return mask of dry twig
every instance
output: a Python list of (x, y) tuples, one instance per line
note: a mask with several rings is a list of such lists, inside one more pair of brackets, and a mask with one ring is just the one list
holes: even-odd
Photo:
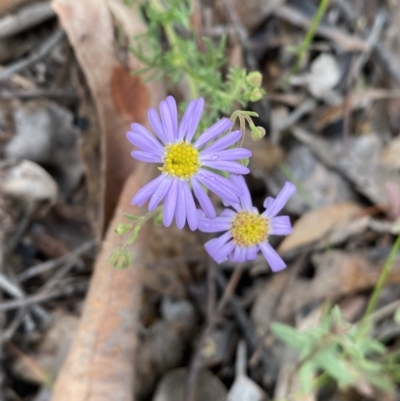
[(48, 2), (42, 2), (27, 6), (14, 14), (3, 17), (0, 21), (0, 38), (8, 37), (24, 31), (41, 23), (55, 16), (55, 13)]
[(89, 251), (94, 248), (97, 242), (95, 239), (91, 239), (72, 251), (56, 259), (47, 261), (43, 263), (33, 266), (27, 269), (23, 272), (18, 275), (19, 282), (23, 282), (31, 278), (49, 271), (55, 268), (63, 263), (75, 263), (81, 255)]
[(30, 56), (23, 60), (19, 60), (3, 69), (0, 73), (0, 81), (4, 81), (9, 79), (13, 75), (22, 71), (27, 68), (28, 68), (45, 57), (65, 38), (65, 33), (61, 28), (52, 34), (39, 48), (38, 50), (33, 52)]
[(16, 300), (8, 301), (0, 303), (0, 312), (7, 311), (23, 307), (27, 307), (55, 298), (73, 294), (77, 290), (82, 290), (86, 287), (87, 283), (86, 282), (81, 286), (77, 286), (80, 288), (76, 288), (71, 285), (65, 285), (61, 286), (56, 289), (37, 294)]

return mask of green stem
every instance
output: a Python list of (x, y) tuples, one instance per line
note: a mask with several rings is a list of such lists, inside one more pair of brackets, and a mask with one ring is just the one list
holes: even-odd
[(361, 337), (365, 335), (368, 329), (369, 319), (370, 314), (375, 310), (378, 299), (383, 288), (387, 281), (389, 275), (393, 266), (395, 259), (400, 248), (400, 234), (396, 240), (386, 260), (382, 271), (380, 275), (377, 283), (371, 296), (366, 310), (360, 323), (357, 334), (358, 337)]
[(300, 68), (304, 55), (310, 46), (315, 36), (317, 30), (329, 4), (329, 0), (321, 0), (320, 5), (319, 3), (318, 9), (304, 38), (297, 51), (297, 60), (295, 66), (292, 71), (291, 75), (296, 74)]
[(312, 42), (315, 36), (317, 30), (329, 4), (329, 0), (321, 0), (318, 7), (317, 11), (305, 36), (302, 42), (297, 49), (296, 53), (297, 57), (295, 65), (289, 73), (287, 77), (282, 80), (277, 86), (276, 89), (281, 89), (287, 85), (290, 79), (293, 75), (297, 74), (301, 66), (304, 55), (308, 49)]
[[(179, 52), (178, 45), (178, 37), (174, 29), (172, 24), (168, 23), (162, 23), (164, 29), (169, 43), (171, 47), (177, 55)], [(191, 97), (194, 99), (198, 98), (198, 89), (195, 81), (190, 74), (186, 73), (186, 74), (188, 80)], [(155, 9), (161, 12), (166, 12), (165, 8), (159, 0), (152, 0), (152, 3)], [(188, 70), (188, 66), (186, 65), (184, 70)], [(183, 59), (186, 61), (186, 58)]]
[[(133, 235), (135, 231), (139, 231), (147, 221), (156, 216), (163, 210), (164, 206), (160, 206), (148, 213), (139, 219), (137, 223), (132, 230), (128, 240), (121, 249), (126, 249), (128, 245), (132, 244), (135, 240), (136, 239), (134, 235)], [(134, 238), (133, 240), (131, 239)]]

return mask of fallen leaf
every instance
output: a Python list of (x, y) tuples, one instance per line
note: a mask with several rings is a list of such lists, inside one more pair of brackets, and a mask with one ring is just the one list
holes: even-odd
[[(52, 6), (57, 14), (73, 48), (77, 59), (84, 73), (95, 104), (102, 133), (102, 151), (104, 159), (103, 171), (105, 175), (102, 191), (104, 198), (104, 220), (100, 217), (98, 223), (99, 227), (105, 227), (112, 216), (119, 195), (126, 179), (136, 165), (130, 155), (130, 150), (124, 135), (133, 121), (147, 126), (147, 110), (158, 103), (164, 96), (164, 90), (160, 83), (155, 82), (143, 83), (140, 77), (131, 75), (132, 69), (138, 68), (138, 64), (132, 57), (128, 57), (129, 65), (123, 65), (116, 57), (114, 46), (114, 30), (112, 18), (106, 0), (84, 0), (80, 1), (66, 0), (52, 0)], [(131, 24), (129, 35), (135, 35), (143, 33), (145, 26), (140, 22), (138, 17)], [(100, 173), (96, 171), (88, 179), (94, 178)]]
[[(276, 321), (287, 321), (298, 311), (306, 306), (322, 300), (333, 299), (358, 292), (367, 290), (375, 286), (387, 257), (387, 252), (375, 248), (367, 250), (353, 252), (336, 250), (314, 254), (311, 259), (315, 269), (315, 275), (310, 279), (300, 277), (285, 286), (289, 279), (290, 269), (272, 277), (259, 293), (251, 312), (251, 316), (257, 328), (257, 332), (265, 333), (269, 326), (273, 314)], [(388, 279), (388, 284), (400, 284), (400, 259), (397, 258)]]
[(373, 101), (385, 99), (396, 99), (400, 98), (400, 90), (371, 89), (367, 90), (359, 91), (351, 94), (349, 99), (344, 100), (339, 104), (330, 105), (322, 109), (323, 112), (317, 113), (316, 117), (313, 122), (313, 129), (316, 131), (320, 131), (327, 127), (327, 126), (336, 122), (343, 118), (345, 109), (347, 106), (352, 112), (370, 105)]
[(285, 238), (278, 249), (279, 253), (287, 252), (313, 243), (320, 240), (330, 232), (342, 225), (344, 225), (353, 219), (362, 209), (359, 205), (353, 202), (344, 202), (323, 208), (310, 211), (301, 216), (294, 225), (292, 234)]

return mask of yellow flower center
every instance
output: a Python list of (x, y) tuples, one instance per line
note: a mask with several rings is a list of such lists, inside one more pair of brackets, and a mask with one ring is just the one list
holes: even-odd
[(232, 236), (235, 243), (240, 246), (249, 247), (256, 245), (268, 239), (269, 229), (270, 231), (268, 219), (262, 216), (257, 213), (249, 212), (239, 212), (233, 219), (231, 231)]
[(164, 158), (164, 166), (160, 170), (172, 176), (187, 180), (198, 171), (200, 166), (199, 153), (192, 145), (181, 141), (183, 142), (165, 145), (166, 152)]

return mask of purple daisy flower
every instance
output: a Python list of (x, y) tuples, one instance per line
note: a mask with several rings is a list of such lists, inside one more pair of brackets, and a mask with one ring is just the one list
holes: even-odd
[(182, 229), (187, 219), (191, 231), (197, 229), (198, 223), (198, 216), (192, 191), (193, 191), (201, 207), (209, 218), (215, 218), (216, 213), (211, 201), (204, 187), (230, 202), (235, 203), (239, 201), (240, 189), (231, 181), (214, 172), (216, 170), (238, 174), (247, 174), (249, 169), (236, 161), (252, 156), (249, 150), (241, 148), (227, 149), (238, 141), (243, 134), (239, 131), (234, 131), (218, 139), (209, 146), (210, 142), (232, 127), (233, 122), (225, 117), (209, 128), (193, 141), (194, 136), (200, 120), (204, 105), (203, 98), (191, 101), (188, 106), (179, 125), (176, 103), (173, 97), (169, 96), (160, 103), (160, 118), (155, 109), (150, 109), (148, 115), (150, 123), (158, 138), (156, 138), (142, 125), (135, 123), (131, 125), (131, 131), (127, 132), (127, 137), (129, 141), (140, 149), (131, 153), (134, 158), (142, 161), (164, 164), (159, 168), (161, 174), (138, 191), (130, 203), (141, 206), (150, 200), (148, 210), (152, 212), (165, 197), (163, 218), (165, 226), (169, 226), (175, 216), (177, 227)]
[(235, 186), (241, 190), (240, 203), (224, 202), (226, 206), (231, 206), (236, 210), (226, 209), (219, 216), (212, 220), (206, 217), (203, 212), (199, 210), (199, 222), (198, 227), (200, 231), (212, 233), (226, 231), (223, 235), (207, 242), (205, 248), (209, 254), (218, 264), (228, 260), (236, 262), (242, 262), (256, 259), (259, 249), (261, 251), (274, 272), (284, 269), (287, 265), (271, 246), (268, 241), (270, 235), (287, 235), (291, 233), (292, 227), (288, 216), (276, 216), (283, 208), (289, 199), (296, 191), (295, 185), (287, 181), (276, 198), (268, 197), (264, 202), (265, 211), (261, 214), (252, 204), (250, 193), (242, 176), (233, 175), (231, 179)]

